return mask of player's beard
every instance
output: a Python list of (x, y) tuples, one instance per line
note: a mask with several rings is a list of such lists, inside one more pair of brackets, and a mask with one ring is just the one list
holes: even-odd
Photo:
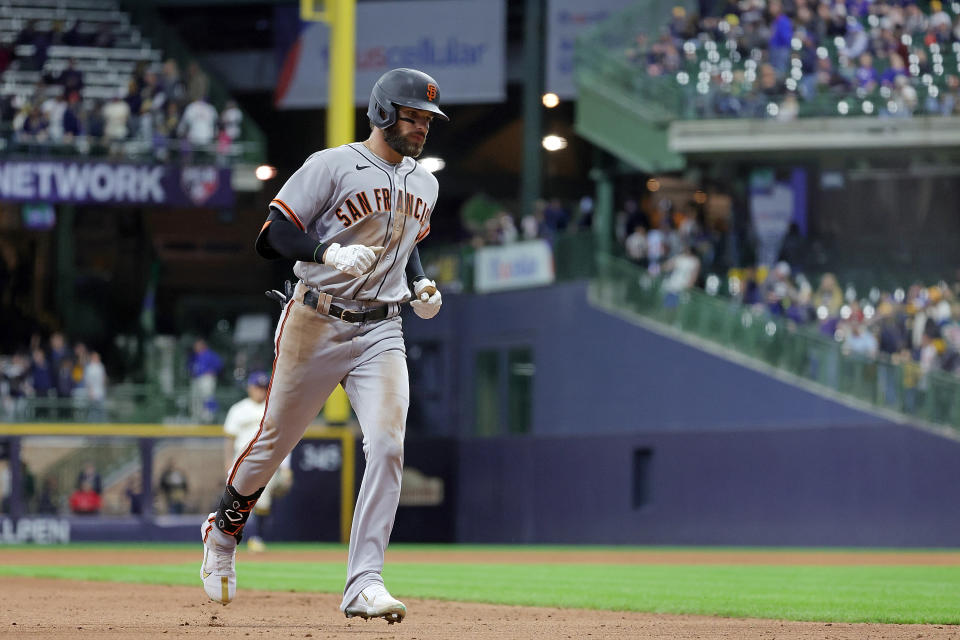
[(399, 131), (399, 123), (396, 123), (384, 130), (384, 138), (386, 142), (393, 150), (402, 155), (417, 158), (422, 152), (425, 141), (418, 143), (412, 141)]

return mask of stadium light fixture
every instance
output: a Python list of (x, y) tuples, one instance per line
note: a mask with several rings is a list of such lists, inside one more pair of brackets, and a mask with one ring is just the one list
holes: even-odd
[(258, 180), (265, 181), (269, 180), (273, 178), (277, 175), (277, 171), (276, 167), (269, 165), (259, 165), (255, 171), (255, 175)]
[(560, 136), (552, 134), (544, 137), (542, 143), (543, 148), (551, 152), (563, 149), (567, 147), (567, 140)]
[(551, 109), (558, 106), (560, 100), (557, 94), (550, 92), (543, 94), (542, 103), (546, 108)]
[(441, 170), (445, 167), (445, 162), (442, 158), (436, 157), (424, 157), (418, 161), (420, 165), (430, 173), (435, 173)]

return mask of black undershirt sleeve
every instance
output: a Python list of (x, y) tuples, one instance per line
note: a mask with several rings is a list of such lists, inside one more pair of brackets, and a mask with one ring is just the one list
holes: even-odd
[(280, 257), (306, 262), (321, 262), (327, 245), (317, 242), (299, 229), (285, 217), (272, 210), (257, 242), (257, 250), (262, 256), (275, 258)]
[(415, 245), (408, 261), (405, 270), (406, 275), (411, 286), (415, 284), (419, 280), (426, 277), (424, 271), (420, 258), (418, 249)]

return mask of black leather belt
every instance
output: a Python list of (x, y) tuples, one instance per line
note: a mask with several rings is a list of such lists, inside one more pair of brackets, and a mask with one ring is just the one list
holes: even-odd
[[(374, 309), (363, 311), (358, 311), (345, 309), (335, 304), (331, 304), (328, 311), (328, 315), (347, 322), (356, 323), (378, 321), (386, 318), (388, 314), (388, 309), (389, 305), (383, 305)], [(303, 304), (313, 309), (317, 309), (320, 300), (318, 294), (314, 291), (308, 291), (303, 297)]]

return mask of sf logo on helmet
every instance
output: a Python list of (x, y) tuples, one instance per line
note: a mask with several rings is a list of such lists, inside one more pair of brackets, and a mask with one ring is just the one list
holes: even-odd
[(433, 101), (437, 98), (438, 92), (438, 88), (435, 84), (429, 83), (427, 87), (426, 93), (428, 100)]

